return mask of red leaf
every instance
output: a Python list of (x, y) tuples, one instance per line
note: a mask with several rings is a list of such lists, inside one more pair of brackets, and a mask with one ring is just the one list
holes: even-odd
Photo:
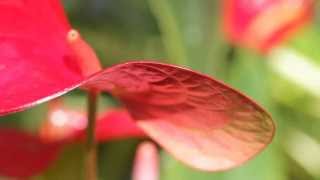
[(62, 144), (55, 143), (51, 143), (47, 144), (43, 142), (37, 137), (31, 135), (14, 129), (6, 129), (2, 128), (0, 131), (0, 147), (1, 151), (0, 156), (0, 174), (5, 176), (20, 177), (27, 177), (35, 175), (40, 173), (47, 169), (50, 164), (56, 159)]
[(207, 76), (185, 69), (173, 66), (151, 62), (132, 62), (115, 66), (93, 76), (86, 82), (86, 86), (94, 87), (100, 89), (110, 92), (121, 100), (142, 129), (165, 149), (171, 153), (178, 159), (191, 166), (200, 169), (213, 171), (227, 169), (241, 164), (261, 151), (271, 141), (274, 131), (274, 126), (270, 116), (259, 106), (248, 98), (230, 87)]
[(223, 13), (224, 29), (227, 37), (231, 42), (251, 48), (259, 49), (262, 52), (266, 52), (279, 43), (291, 36), (299, 28), (307, 22), (309, 22), (313, 14), (313, 0), (299, 0), (295, 1), (289, 0), (258, 0), (260, 1), (252, 0), (225, 0), (224, 5)]
[(0, 10), (1, 14), (0, 21), (0, 94), (0, 115), (10, 112), (21, 110), (25, 108), (53, 98), (60, 95), (77, 83), (82, 79), (81, 70), (71, 50), (66, 41), (67, 33), (70, 28), (58, 0), (2, 0), (0, 3)]

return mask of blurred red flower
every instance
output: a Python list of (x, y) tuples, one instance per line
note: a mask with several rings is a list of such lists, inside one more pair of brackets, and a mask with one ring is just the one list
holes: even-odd
[[(34, 135), (31, 133), (16, 129), (10, 128), (0, 128), (0, 147), (2, 151), (0, 154), (0, 175), (18, 177), (29, 177), (40, 173), (47, 169), (57, 158), (62, 149), (67, 145), (80, 142), (85, 139), (85, 129), (87, 125), (87, 120), (85, 114), (60, 105), (54, 104), (49, 110), (48, 116), (39, 131), (39, 135)], [(111, 140), (133, 137), (145, 137), (145, 135), (141, 129), (135, 125), (134, 121), (125, 110), (118, 110), (109, 110), (101, 115), (97, 122), (96, 126), (95, 135), (98, 142), (103, 142)]]
[(250, 48), (257, 49), (264, 54), (272, 48), (289, 37), (299, 29), (303, 25), (311, 20), (313, 13), (313, 0), (227, 0), (223, 2), (223, 27), (227, 38), (233, 43)]

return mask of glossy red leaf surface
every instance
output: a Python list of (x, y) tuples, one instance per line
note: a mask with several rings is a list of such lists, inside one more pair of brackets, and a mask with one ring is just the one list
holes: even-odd
[(232, 42), (244, 46), (260, 50), (262, 52), (266, 52), (279, 43), (289, 37), (299, 28), (306, 23), (310, 21), (313, 14), (313, 0), (258, 0), (227, 0), (222, 2), (224, 5), (223, 12), (224, 30), (228, 39)]
[(109, 92), (122, 101), (138, 124), (147, 134), (178, 159), (191, 166), (200, 169), (213, 171), (227, 169), (241, 164), (255, 155), (263, 149), (269, 144), (273, 136), (274, 130), (274, 126), (270, 116), (259, 106), (248, 98), (230, 87), (207, 76), (185, 69), (169, 65), (151, 62), (131, 62), (114, 66), (89, 78), (85, 84), (85, 86), (97, 88)]
[(136, 153), (133, 167), (132, 180), (158, 180), (159, 178), (159, 153), (157, 149), (156, 145), (150, 142), (142, 142), (138, 147)]
[[(53, 105), (49, 110), (48, 117), (46, 121), (44, 121), (40, 130), (40, 138), (49, 143), (52, 142), (61, 142), (70, 143), (79, 141), (84, 140), (85, 136), (85, 130), (87, 126), (87, 118), (85, 114), (81, 112), (65, 107), (61, 104)], [(98, 142), (102, 142), (111, 140), (128, 138), (135, 137), (146, 137), (145, 133), (137, 126), (135, 121), (131, 117), (126, 110), (118, 109), (119, 110), (113, 109), (115, 110), (108, 110), (99, 116), (96, 126), (95, 135)]]
[(14, 112), (57, 96), (82, 79), (81, 71), (71, 50), (66, 41), (67, 33), (70, 29), (68, 22), (64, 15), (63, 9), (60, 7), (59, 0), (2, 0), (0, 3), (0, 10), (1, 14), (0, 19), (0, 92), (0, 115), (10, 112)]
[(0, 164), (0, 176), (25, 177), (32, 176), (40, 173), (47, 169), (52, 162), (56, 159), (62, 144), (54, 143), (44, 143), (39, 137), (31, 135), (27, 133), (22, 132), (18, 130), (1, 128), (0, 131), (0, 147), (1, 151)]

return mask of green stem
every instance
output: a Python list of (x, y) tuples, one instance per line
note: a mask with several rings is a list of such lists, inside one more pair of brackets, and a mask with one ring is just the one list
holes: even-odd
[(231, 75), (231, 69), (235, 62), (235, 60), (237, 52), (237, 48), (233, 45), (232, 44), (228, 44), (226, 48), (225, 57), (225, 73), (224, 77), (227, 78), (224, 80), (229, 80)]
[(96, 122), (97, 102), (98, 92), (94, 90), (90, 90), (88, 94), (88, 123), (87, 130), (86, 151), (86, 160), (85, 158), (86, 178), (88, 180), (97, 180), (97, 150), (96, 146), (97, 147), (95, 139), (95, 126)]
[(178, 23), (175, 15), (171, 5), (168, 1), (169, 0), (148, 0), (151, 10), (155, 16), (158, 22), (160, 29), (162, 33), (163, 41), (167, 51), (169, 57), (171, 62), (176, 63), (174, 64), (186, 65), (188, 64), (187, 57), (186, 49), (183, 41), (182, 34), (178, 26)]

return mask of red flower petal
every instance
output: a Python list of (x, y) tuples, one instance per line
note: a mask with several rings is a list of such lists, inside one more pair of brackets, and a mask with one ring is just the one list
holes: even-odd
[(258, 0), (260, 1), (252, 0), (226, 0), (224, 3), (224, 8), (223, 12), (224, 18), (224, 30), (229, 40), (237, 44), (243, 45), (252, 48), (258, 49), (263, 52), (266, 52), (279, 43), (288, 37), (305, 23), (310, 21), (313, 13), (313, 0), (299, 0), (295, 1), (287, 0)]
[(87, 81), (86, 86), (94, 87), (100, 89), (110, 92), (124, 103), (137, 122), (145, 131), (150, 136), (178, 159), (193, 167), (205, 170), (216, 171), (238, 166), (258, 153), (271, 141), (274, 131), (274, 126), (270, 116), (259, 106), (248, 98), (230, 87), (207, 76), (185, 69), (173, 66), (151, 62), (133, 62), (115, 66), (95, 75)]
[(120, 110), (110, 110), (106, 112), (101, 116), (97, 122), (96, 129), (96, 137), (98, 141), (104, 141), (114, 139), (119, 139), (133, 137), (142, 137), (146, 136), (144, 132), (137, 126), (135, 121), (130, 116), (127, 111), (118, 109)]
[(0, 147), (1, 151), (0, 156), (0, 175), (16, 177), (26, 177), (35, 175), (40, 173), (43, 171), (56, 159), (62, 144), (53, 143), (47, 144), (43, 142), (37, 137), (31, 135), (17, 130), (12, 129), (8, 129), (0, 128)]
[(132, 179), (135, 180), (158, 180), (159, 178), (159, 160), (157, 148), (153, 143), (148, 142), (144, 142), (138, 146), (135, 158), (133, 169)]
[(0, 3), (0, 10), (1, 14), (0, 21), (0, 94), (0, 115), (10, 112), (16, 111), (52, 98), (65, 92), (66, 88), (75, 84), (82, 79), (81, 71), (66, 40), (67, 33), (70, 29), (69, 25), (63, 13), (58, 0), (2, 0)]

